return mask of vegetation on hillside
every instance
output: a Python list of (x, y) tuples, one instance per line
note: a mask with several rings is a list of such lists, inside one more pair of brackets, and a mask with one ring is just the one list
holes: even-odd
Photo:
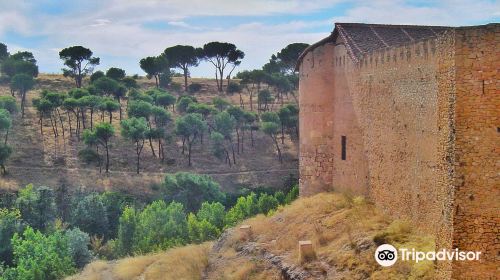
[(268, 214), (273, 211), (281, 204), (291, 203), (298, 195), (297, 185), (293, 187), (286, 195), (282, 192), (269, 192), (251, 193), (245, 196), (239, 197), (235, 203), (222, 192), (219, 185), (208, 176), (189, 173), (166, 174), (164, 183), (160, 187), (161, 196), (149, 204), (118, 193), (109, 192), (101, 193), (85, 193), (75, 194), (69, 203), (60, 197), (61, 193), (46, 187), (25, 186), (16, 196), (3, 196), (0, 202), (0, 243), (2, 247), (0, 254), (0, 280), (19, 279), (57, 279), (74, 272), (96, 258), (110, 259), (159, 251), (192, 243), (198, 244), (218, 238), (222, 231), (242, 220), (260, 213)]
[[(277, 63), (278, 68), (251, 71), (240, 81), (231, 81), (231, 76), (244, 57), (244, 53), (231, 43), (209, 42), (201, 48), (180, 45), (167, 48), (160, 55), (143, 58), (138, 62), (149, 78), (155, 78), (155, 88), (145, 88), (139, 84), (137, 76), (128, 76), (123, 69), (112, 67), (104, 71), (93, 71), (101, 62), (91, 49), (81, 46), (70, 46), (58, 52), (64, 66), (63, 74), (72, 80), (74, 86), (53, 88), (39, 85), (37, 60), (31, 52), (9, 53), (6, 45), (0, 43), (0, 84), (9, 86), (10, 96), (0, 96), (0, 168), (2, 177), (7, 174), (9, 157), (16, 152), (9, 144), (9, 135), (19, 129), (24, 130), (30, 119), (38, 121), (33, 132), (43, 141), (48, 138), (53, 139), (54, 157), (64, 164), (65, 160), (57, 155), (67, 155), (68, 146), (75, 148), (82, 163), (95, 165), (99, 172), (112, 173), (116, 160), (115, 151), (129, 145), (135, 155), (135, 171), (140, 174), (145, 150), (162, 164), (166, 158), (165, 151), (167, 146), (183, 143), (175, 157), (187, 157), (187, 166), (191, 167), (193, 155), (206, 145), (216, 158), (230, 166), (241, 165), (240, 157), (247, 150), (254, 150), (255, 133), (270, 135), (281, 163), (285, 134), (295, 141), (298, 130), (298, 106), (284, 103), (284, 97), (293, 92), (294, 73), (284, 71), (285, 64)], [(76, 272), (94, 259), (111, 259), (160, 251), (189, 244), (200, 244), (218, 238), (223, 231), (243, 220), (258, 214), (270, 215), (281, 205), (290, 204), (298, 195), (297, 186), (290, 186), (284, 192), (258, 188), (253, 192), (240, 191), (238, 195), (223, 192), (218, 184), (210, 176), (180, 172), (166, 175), (164, 181), (156, 187), (155, 196), (145, 201), (117, 192), (93, 192), (73, 189), (70, 193), (66, 185), (49, 187), (29, 185), (15, 193), (8, 193), (0, 195), (0, 279), (58, 279)], [(217, 96), (208, 100), (198, 93), (204, 90), (205, 85), (194, 83), (188, 84), (189, 68), (198, 66), (201, 61), (212, 63), (216, 71)], [(185, 88), (172, 81), (173, 69), (181, 69)], [(258, 106), (254, 109), (251, 85), (258, 85), (257, 96)], [(203, 265), (185, 270), (195, 275)], [(244, 95), (250, 92), (250, 107), (244, 103)], [(239, 95), (239, 105), (229, 101), (233, 95)], [(26, 144), (20, 140), (16, 149)], [(196, 262), (203, 261), (201, 253)], [(207, 248), (203, 245), (194, 248)]]

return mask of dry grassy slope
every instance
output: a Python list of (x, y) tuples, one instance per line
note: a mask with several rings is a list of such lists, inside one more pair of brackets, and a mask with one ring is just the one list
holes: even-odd
[[(175, 279), (216, 279), (221, 280), (278, 279), (317, 279), (433, 279), (434, 264), (428, 260), (417, 264), (399, 261), (393, 267), (383, 268), (376, 263), (373, 257), (376, 246), (373, 240), (376, 235), (393, 245), (425, 251), (434, 249), (435, 244), (433, 238), (414, 231), (412, 225), (404, 221), (392, 220), (379, 212), (374, 206), (360, 198), (351, 198), (347, 196), (333, 193), (325, 193), (307, 198), (300, 198), (291, 205), (282, 208), (268, 217), (261, 215), (241, 223), (251, 225), (253, 232), (251, 236), (242, 233), (238, 226), (225, 232), (209, 251), (207, 244), (183, 247), (171, 250), (161, 254), (131, 258), (110, 262), (97, 261), (87, 266), (82, 273), (70, 280), (91, 279), (99, 280), (144, 279), (152, 280)], [(311, 261), (301, 262), (298, 255), (298, 240), (312, 240), (317, 258)], [(151, 273), (161, 267), (163, 274)]]
[[(398, 246), (426, 250), (433, 250), (435, 245), (432, 236), (422, 236), (420, 232), (414, 231), (412, 225), (404, 221), (392, 220), (381, 213), (372, 205), (361, 198), (353, 198), (343, 195), (331, 193), (323, 193), (312, 197), (299, 199), (291, 205), (278, 210), (274, 215), (267, 217), (261, 215), (243, 222), (252, 227), (253, 232), (250, 237), (243, 233), (237, 227), (215, 245), (210, 255), (206, 279), (281, 279), (282, 274), (287, 279), (433, 279), (434, 265), (431, 261), (421, 262), (417, 264), (399, 261), (391, 268), (383, 268), (376, 263), (373, 256), (376, 248), (374, 236), (384, 237), (385, 242)], [(316, 260), (303, 262), (299, 259), (298, 244), (299, 240), (311, 240), (317, 256)]]
[(132, 258), (127, 258), (112, 262), (96, 261), (86, 266), (84, 270), (77, 276), (69, 277), (65, 280), (136, 280), (140, 279), (155, 280), (191, 280), (200, 279), (203, 272), (208, 262), (208, 253), (212, 243), (206, 243), (199, 245), (194, 245), (172, 249), (162, 253), (154, 254)]
[[(193, 166), (189, 168), (185, 156), (180, 154), (181, 144), (175, 136), (176, 142), (167, 145), (166, 150), (167, 161), (163, 164), (153, 157), (149, 145), (145, 146), (141, 161), (142, 175), (135, 175), (135, 152), (132, 144), (118, 136), (112, 140), (111, 155), (111, 171), (109, 175), (99, 174), (97, 167), (83, 164), (77, 158), (78, 151), (84, 145), (74, 138), (63, 140), (61, 135), (56, 141), (52, 134), (49, 120), (44, 120), (43, 137), (40, 133), (37, 114), (30, 101), (39, 95), (40, 90), (66, 91), (73, 87), (72, 81), (59, 75), (41, 75), (38, 79), (37, 88), (29, 92), (26, 116), (23, 121), (18, 115), (14, 120), (14, 128), (10, 137), (10, 144), (14, 146), (14, 153), (7, 166), (10, 175), (0, 179), (0, 189), (15, 189), (28, 183), (53, 186), (63, 184), (93, 189), (110, 189), (141, 194), (150, 191), (149, 185), (159, 183), (167, 172), (187, 171), (210, 174), (226, 189), (233, 189), (238, 186), (254, 186), (258, 185), (281, 186), (283, 179), (291, 174), (297, 174), (298, 163), (296, 145), (290, 139), (286, 139), (284, 164), (280, 165), (275, 154), (271, 139), (261, 133), (256, 133), (255, 144), (252, 149), (248, 136), (245, 140), (245, 150), (237, 159), (237, 165), (231, 168), (214, 157), (210, 151), (210, 146), (206, 138), (204, 145), (195, 145), (193, 153)], [(192, 79), (192, 82), (197, 82), (203, 85), (201, 92), (195, 95), (201, 102), (209, 102), (218, 95), (214, 81), (207, 79)], [(138, 81), (142, 88), (154, 87), (154, 81), (142, 78)], [(119, 132), (119, 116), (115, 112), (113, 123)], [(235, 104), (239, 104), (239, 96), (225, 97)], [(8, 87), (0, 87), (0, 95), (9, 94)], [(66, 124), (66, 137), (70, 134)], [(293, 97), (288, 101), (293, 103)], [(247, 95), (244, 102), (248, 101)]]

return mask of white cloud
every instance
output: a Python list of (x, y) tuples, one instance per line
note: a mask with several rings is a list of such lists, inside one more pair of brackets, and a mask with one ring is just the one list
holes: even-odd
[(107, 25), (111, 23), (111, 21), (107, 19), (97, 19), (93, 21), (95, 22), (89, 25), (91, 27), (99, 27)]
[(172, 26), (185, 27), (190, 27), (186, 22), (180, 21), (169, 21), (168, 24)]
[[(341, 0), (203, 0), (111, 0), (107, 1), (87, 0), (70, 12), (60, 15), (50, 15), (37, 12), (33, 2), (0, 0), (0, 40), (8, 29), (24, 35), (45, 36), (49, 39), (39, 45), (35, 52), (42, 71), (58, 71), (61, 67), (57, 52), (64, 47), (72, 45), (83, 45), (92, 49), (97, 56), (103, 57), (101, 69), (113, 66), (125, 68), (129, 73), (142, 73), (137, 63), (141, 57), (158, 54), (170, 45), (187, 44), (199, 47), (210, 41), (228, 41), (234, 43), (247, 54), (240, 69), (248, 69), (260, 67), (275, 53), (288, 44), (294, 42), (313, 43), (328, 35), (328, 32), (314, 32), (315, 29), (328, 30), (333, 27), (333, 22), (358, 22), (411, 24), (464, 25), (495, 17), (500, 14), (499, 1), (493, 2), (485, 0), (470, 1), (460, 0), (456, 1), (448, 0), (441, 1), (436, 4), (416, 6), (401, 0), (358, 0), (350, 2), (351, 8), (345, 11), (343, 16), (325, 20), (294, 20), (293, 15), (306, 14), (332, 7)], [(224, 26), (223, 22), (217, 27), (197, 26), (187, 20), (199, 16), (253, 16), (252, 21), (232, 26)], [(143, 26), (149, 22), (164, 22), (174, 27), (167, 30), (152, 30)], [(277, 15), (291, 19), (287, 22), (276, 24), (263, 23), (259, 19)], [(213, 71), (208, 64), (203, 64), (193, 71), (193, 75), (211, 76)]]

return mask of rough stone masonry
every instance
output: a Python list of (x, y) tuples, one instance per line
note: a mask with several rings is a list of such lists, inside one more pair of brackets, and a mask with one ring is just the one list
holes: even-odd
[(461, 250), (482, 251), (482, 259), (477, 262), (460, 262), (438, 263), (438, 279), (496, 279), (500, 254), (500, 49), (500, 24), (454, 28), (448, 27), (337, 23), (331, 35), (306, 49), (296, 65), (300, 73), (300, 191), (303, 196), (333, 189), (368, 196), (380, 209), (397, 218), (410, 219), (424, 231), (436, 236), (436, 249), (457, 248)]

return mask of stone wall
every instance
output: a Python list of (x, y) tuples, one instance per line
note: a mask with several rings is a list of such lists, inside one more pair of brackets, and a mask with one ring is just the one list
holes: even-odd
[(482, 251), (482, 259), (479, 263), (461, 262), (455, 262), (453, 269), (453, 278), (480, 279), (495, 279), (499, 274), (498, 268), (500, 253), (500, 112), (500, 24), (483, 27), (467, 28), (458, 29), (456, 33), (456, 125), (456, 141), (455, 145), (456, 155), (455, 169), (456, 171), (453, 246), (463, 250)]
[(311, 51), (304, 57), (300, 72), (299, 96), (300, 116), (300, 125), (299, 129), (300, 137), (300, 153), (299, 157), (300, 161), (299, 165), (300, 173), (300, 191), (301, 195), (307, 195), (329, 190), (332, 180), (333, 154), (333, 148), (330, 144), (333, 136), (333, 99), (334, 97), (332, 83), (333, 71), (333, 57), (330, 55), (335, 47), (331, 44), (326, 44)]
[[(421, 229), (436, 236), (436, 247), (483, 251), (484, 258), (479, 264), (442, 262), (438, 263), (438, 275), (439, 279), (468, 278), (489, 279), (496, 271), (494, 264), (499, 255), (499, 174), (500, 100), (498, 76), (500, 57), (498, 48), (500, 44), (499, 25), (450, 30), (440, 37), (367, 54), (355, 63), (351, 60), (341, 39), (319, 45), (307, 53), (300, 66), (300, 180), (301, 195), (308, 195), (329, 189), (359, 194), (367, 194), (376, 205), (394, 217), (412, 220)], [(341, 159), (341, 136), (347, 136), (347, 158)]]

